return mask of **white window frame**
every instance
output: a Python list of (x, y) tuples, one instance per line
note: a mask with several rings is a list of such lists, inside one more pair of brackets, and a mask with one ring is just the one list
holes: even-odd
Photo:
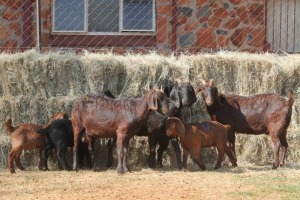
[(83, 0), (85, 8), (84, 9), (85, 14), (84, 15), (84, 30), (77, 31), (63, 30), (55, 30), (55, 1), (57, 0), (52, 0), (52, 9), (51, 7), (52, 15), (52, 21), (53, 25), (52, 27), (51, 34), (58, 35), (79, 35), (77, 34), (84, 35), (155, 35), (156, 31), (156, 9), (155, 4), (156, 6), (156, 0), (152, 0), (153, 7), (152, 14), (153, 15), (152, 22), (152, 29), (148, 30), (129, 30), (123, 29), (123, 9), (124, 3), (123, 5), (123, 0), (119, 0), (119, 32), (89, 32), (88, 29), (88, 0)]

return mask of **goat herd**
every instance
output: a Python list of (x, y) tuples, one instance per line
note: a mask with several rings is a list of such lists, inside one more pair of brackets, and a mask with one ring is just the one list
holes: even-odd
[[(38, 148), (40, 155), (39, 169), (48, 170), (47, 160), (51, 152), (55, 147), (61, 168), (71, 170), (65, 156), (67, 147), (73, 147), (73, 170), (78, 170), (82, 163), (85, 154), (89, 164), (95, 171), (99, 170), (95, 161), (95, 138), (111, 138), (108, 142), (108, 156), (107, 167), (111, 167), (113, 160), (113, 147), (117, 143), (118, 164), (117, 169), (118, 175), (130, 171), (127, 164), (127, 159), (129, 140), (135, 135), (148, 137), (149, 149), (148, 166), (153, 168), (157, 165), (162, 168), (162, 155), (170, 141), (175, 151), (179, 170), (187, 168), (187, 158), (190, 153), (194, 162), (198, 164), (201, 169), (205, 171), (205, 166), (201, 160), (201, 148), (212, 146), (216, 146), (219, 156), (215, 169), (219, 168), (226, 154), (233, 166), (237, 166), (237, 162), (235, 150), (235, 132), (250, 134), (269, 134), (273, 143), (274, 159), (273, 170), (284, 164), (288, 146), (286, 136), (291, 117), (294, 98), (292, 90), (288, 91), (288, 100), (274, 93), (249, 96), (228, 95), (220, 94), (212, 79), (208, 81), (200, 80), (195, 90), (190, 83), (178, 80), (173, 82), (169, 81), (159, 84), (160, 89), (151, 89), (139, 98), (115, 98), (108, 90), (102, 96), (92, 95), (84, 96), (75, 103), (69, 121), (67, 113), (62, 112), (56, 113), (47, 125), (42, 126), (31, 124), (22, 124), (13, 128), (11, 118), (6, 119), (6, 127), (11, 139), (12, 149), (8, 157), (8, 168), (11, 173), (15, 173), (13, 160), (20, 170), (25, 170), (20, 161), (21, 150)], [(197, 93), (201, 93), (211, 120), (200, 123), (186, 123), (182, 121), (181, 111), (184, 106), (191, 107), (196, 101)], [(156, 147), (158, 143), (159, 145), (156, 160)], [(182, 160), (180, 144), (183, 150), (183, 158)]]

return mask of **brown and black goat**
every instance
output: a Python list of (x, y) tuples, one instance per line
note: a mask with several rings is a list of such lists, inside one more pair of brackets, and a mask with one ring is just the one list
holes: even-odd
[(67, 119), (68, 117), (67, 113), (61, 112), (57, 112), (59, 113), (54, 114), (51, 119), (49, 123), (46, 125), (25, 124), (21, 124), (16, 127), (13, 127), (11, 118), (6, 119), (6, 128), (10, 136), (10, 137), (12, 148), (8, 156), (8, 168), (11, 173), (15, 173), (13, 162), (15, 160), (17, 166), (20, 170), (24, 170), (25, 169), (22, 165), (20, 161), (20, 157), (23, 150), (32, 149), (39, 149), (39, 158), (40, 156), (39, 165), (39, 169), (42, 169), (42, 152), (44, 148), (45, 144), (45, 136), (37, 133), (36, 131), (40, 129), (48, 126), (52, 122), (57, 119)]
[(195, 89), (195, 93), (201, 92), (208, 113), (212, 121), (217, 121), (223, 124), (229, 125), (233, 129), (228, 138), (231, 148), (235, 156), (235, 132), (250, 134), (262, 134), (264, 133), (270, 135), (272, 141), (274, 146), (273, 150), (274, 154), (274, 158), (273, 169), (276, 169), (280, 165), (284, 165), (288, 146), (288, 143), (286, 137), (287, 133), (287, 129), (291, 121), (292, 107), (294, 100), (293, 92), (288, 89), (288, 100), (274, 93), (262, 94), (247, 96), (230, 95), (220, 94), (212, 79), (208, 82), (201, 80), (200, 86)]
[(226, 153), (234, 164), (236, 166), (234, 158), (231, 151), (226, 145), (229, 126), (223, 125), (218, 122), (213, 122), (211, 121), (199, 123), (184, 123), (179, 119), (175, 117), (171, 117), (167, 119), (167, 127), (166, 134), (169, 136), (175, 136), (180, 138), (180, 142), (183, 149), (183, 168), (187, 171), (187, 159), (189, 154), (191, 154), (192, 160), (203, 170), (207, 169), (201, 159), (201, 148), (216, 146), (218, 153), (218, 160), (215, 166), (215, 170), (221, 167), (221, 163), (224, 158), (224, 154)]
[(133, 136), (137, 134), (141, 127), (147, 120), (152, 110), (160, 112), (164, 114), (168, 114), (168, 100), (166, 95), (162, 91), (150, 90), (145, 95), (140, 98), (116, 99), (101, 96), (92, 98), (87, 96), (80, 99), (74, 106), (72, 112), (72, 124), (74, 133), (73, 162), (73, 169), (77, 170), (78, 165), (77, 156), (78, 145), (82, 131), (85, 131), (89, 146), (89, 151), (91, 155), (92, 162), (94, 166), (94, 170), (97, 171), (93, 149), (94, 149), (94, 142), (95, 138), (117, 138), (117, 144), (118, 162), (117, 171), (119, 175), (125, 173), (130, 170), (127, 165), (127, 158), (129, 141)]

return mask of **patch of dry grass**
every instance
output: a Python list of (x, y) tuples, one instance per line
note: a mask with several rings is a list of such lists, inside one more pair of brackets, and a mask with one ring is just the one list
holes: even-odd
[(271, 199), (297, 199), (300, 194), (300, 170), (288, 167), (272, 170), (268, 167), (251, 166), (247, 165), (234, 168), (223, 167), (216, 171), (212, 170), (206, 171), (193, 170), (193, 172), (182, 172), (167, 170), (154, 171), (149, 169), (134, 169), (133, 173), (129, 173), (121, 176), (117, 175), (115, 170), (102, 171), (98, 173), (90, 171), (69, 172), (61, 171), (54, 171), (44, 172), (33, 169), (23, 172), (17, 171), (17, 174), (11, 175), (6, 171), (0, 170), (0, 199), (86, 199)]

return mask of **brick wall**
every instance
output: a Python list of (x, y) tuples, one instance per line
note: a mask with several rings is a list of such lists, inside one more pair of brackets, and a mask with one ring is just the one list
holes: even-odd
[(21, 46), (23, 42), (22, 37), (22, 26), (22, 17), (23, 11), (22, 9), (20, 0), (14, 0), (16, 1), (8, 0), (0, 0), (0, 47), (7, 49), (9, 51), (16, 48)]
[(179, 50), (197, 51), (201, 49), (213, 48), (211, 49), (221, 48), (237, 50), (258, 51), (262, 51), (265, 39), (265, 35), (264, 0), (258, 0), (251, 1), (241, 0), (225, 0), (221, 1), (203, 0), (178, 0), (178, 27), (177, 29)]
[[(163, 51), (171, 51), (174, 46), (172, 43), (172, 37), (176, 36), (176, 49), (179, 51), (185, 51), (196, 52), (204, 50), (219, 49), (228, 49), (255, 52), (263, 50), (265, 39), (265, 5), (264, 0), (255, 0), (251, 1), (241, 0), (222, 0), (218, 1), (212, 0), (177, 0), (177, 13), (176, 34), (172, 28), (172, 0), (156, 0), (156, 6), (157, 18), (156, 49)], [(0, 45), (2, 48), (20, 48), (24, 43), (24, 34), (26, 27), (24, 28), (24, 2), (28, 1), (31, 2), (30, 7), (30, 30), (26, 30), (26, 35), (30, 34), (27, 43), (30, 47), (34, 47), (36, 42), (36, 16), (35, 0), (0, 0)], [(41, 31), (42, 45), (45, 49), (50, 46), (49, 39), (51, 32), (51, 0), (41, 0)]]

